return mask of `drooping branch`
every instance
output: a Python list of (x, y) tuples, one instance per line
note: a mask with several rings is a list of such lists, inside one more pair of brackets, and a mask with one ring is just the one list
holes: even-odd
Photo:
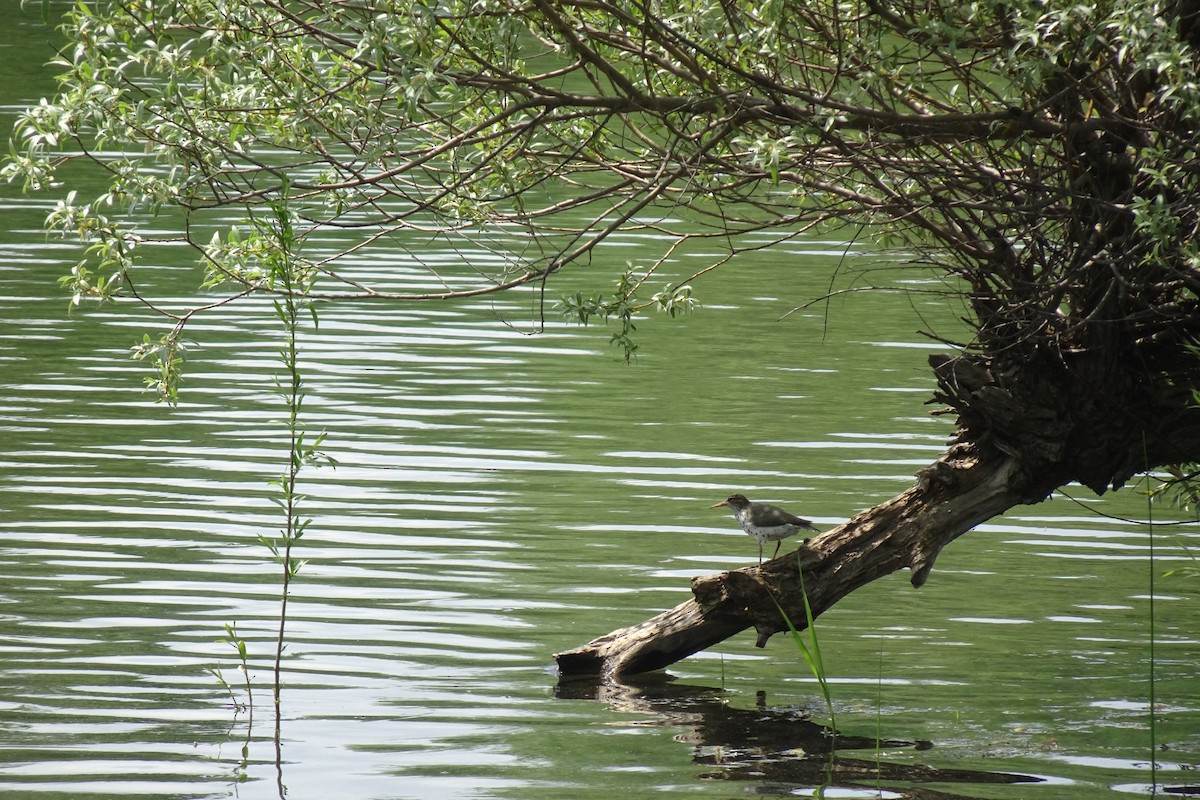
[(956, 446), (920, 474), (917, 484), (895, 498), (863, 512), (837, 528), (805, 541), (798, 551), (788, 553), (759, 566), (694, 578), (692, 584), (693, 598), (642, 623), (611, 632), (577, 648), (555, 655), (562, 679), (613, 677), (657, 670), (752, 627), (762, 648), (774, 634), (788, 629), (779, 608), (801, 629), (806, 618), (798, 562), (803, 571), (803, 585), (815, 617), (856, 589), (905, 567), (912, 571), (911, 583), (918, 588), (926, 581), (941, 549), (973, 527), (1017, 504), (1041, 501), (1054, 486), (1029, 484), (1019, 472), (1017, 459), (997, 452), (982, 456), (974, 447)]
[[(33, 184), (49, 182), (58, 163), (88, 157), (112, 171), (110, 192), (51, 216), (52, 228), (102, 243), (97, 274), (79, 272), (77, 292), (105, 296), (121, 291), (135, 252), (110, 209), (174, 204), (186, 210), (212, 272), (242, 290), (263, 291), (252, 248), (209, 239), (212, 221), (222, 228), (233, 208), (251, 213), (279, 198), (284, 186), (317, 240), (329, 229), (340, 234), (322, 243), (320, 296), (333, 300), (443, 300), (541, 283), (563, 266), (596, 257), (599, 245), (633, 226), (652, 225), (665, 250), (702, 231), (727, 239), (728, 249), (694, 275), (738, 249), (738, 236), (825, 223), (880, 226), (967, 287), (983, 352), (1007, 348), (1016, 362), (1044, 344), (1052, 351), (1108, 346), (1113, 337), (1094, 324), (1137, 313), (1141, 340), (1200, 326), (1192, 242), (1200, 220), (1189, 205), (1196, 184), (1193, 79), (1194, 0), (1163, 8), (1061, 9), (1005, 3), (930, 6), (918, 1), (751, 5), (687, 3), (677, 9), (602, 0), (479, 4), (446, 2), (408, 14), (378, 15), (373, 4), (298, 5), (271, 0), (232, 7), (181, 6), (170, 13), (130, 3), (102, 12), (83, 6), (69, 16), (75, 46), (62, 57), (64, 93), (21, 121), (28, 154), (14, 171)], [(430, 267), (445, 291), (406, 291), (360, 267), (365, 249), (414, 234), (487, 249), (489, 256), (455, 274), (440, 260)]]

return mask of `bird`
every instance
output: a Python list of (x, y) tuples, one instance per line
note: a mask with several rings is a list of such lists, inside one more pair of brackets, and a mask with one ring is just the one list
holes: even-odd
[(819, 530), (808, 520), (803, 519), (774, 505), (761, 502), (752, 502), (740, 493), (732, 495), (722, 502), (715, 504), (710, 508), (729, 507), (743, 530), (757, 541), (759, 546), (759, 564), (762, 563), (764, 542), (776, 541), (776, 549), (772, 559), (777, 556), (783, 539), (795, 535), (802, 530), (815, 531)]

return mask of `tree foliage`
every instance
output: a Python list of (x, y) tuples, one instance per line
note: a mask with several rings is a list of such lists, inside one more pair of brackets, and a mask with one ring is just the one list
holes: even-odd
[[(62, 182), (64, 166), (81, 157), (102, 164), (110, 180), (98, 196), (68, 195), (47, 221), (52, 230), (84, 239), (89, 256), (66, 280), (76, 297), (144, 296), (138, 256), (163, 235), (148, 232), (144, 214), (178, 208), (179, 232), (206, 264), (208, 285), (227, 292), (199, 308), (255, 292), (272, 292), (262, 238), (228, 230), (231, 210), (253, 217), (284, 197), (305, 226), (297, 237), (323, 236), (312, 299), (437, 299), (539, 285), (567, 264), (586, 261), (617, 230), (650, 229), (664, 241), (664, 261), (693, 239), (722, 244), (723, 255), (697, 265), (697, 275), (738, 254), (821, 226), (855, 225), (942, 271), (968, 301), (975, 336), (936, 366), (940, 399), (959, 416), (963, 440), (1019, 456), (1030, 500), (1071, 479), (1101, 491), (1149, 465), (1195, 460), (1200, 438), (1191, 400), (1200, 282), (1197, 45), (1200, 41), (1198, 0), (844, 0), (689, 0), (632, 2), (524, 0), (339, 0), (124, 0), (76, 7), (68, 16), (60, 93), (26, 112), (4, 173), (34, 190)], [(450, 268), (427, 264), (438, 284), (414, 286), (362, 268), (362, 253), (377, 243), (442, 240), (451, 251), (464, 236), (491, 247), (492, 258)], [(574, 297), (564, 305), (577, 318), (617, 316), (627, 337), (636, 311), (650, 304), (674, 312), (691, 306), (693, 275), (663, 286), (653, 277), (662, 260), (623, 273), (612, 296)]]

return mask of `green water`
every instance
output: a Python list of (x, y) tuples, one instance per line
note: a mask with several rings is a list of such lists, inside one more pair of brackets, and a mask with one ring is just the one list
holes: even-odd
[[(913, 292), (847, 296), (785, 317), (787, 312), (869, 267), (873, 284), (926, 291), (920, 276), (832, 242), (794, 241), (787, 252), (749, 255), (696, 285), (704, 309), (684, 319), (649, 318), (639, 323), (640, 358), (624, 366), (602, 330), (537, 323), (532, 294), (448, 305), (327, 307), (303, 346), (308, 424), (325, 430), (338, 467), (309, 473), (304, 487), (313, 524), (300, 549), (306, 564), (292, 594), (280, 758), (274, 748), (269, 672), (276, 607), (276, 570), (256, 538), (280, 526), (268, 483), (282, 468), (282, 410), (272, 392), (272, 313), (259, 303), (226, 308), (199, 323), (179, 408), (161, 407), (140, 390), (144, 371), (126, 355), (150, 322), (123, 306), (70, 313), (55, 281), (79, 256), (38, 229), (51, 200), (0, 187), (5, 219), (0, 249), (0, 796), (43, 798), (485, 798), (810, 796), (825, 784), (827, 797), (1111, 798), (1150, 795), (1152, 755), (1161, 787), (1191, 786), (1200, 754), (1195, 588), (1160, 575), (1200, 546), (1191, 526), (1156, 527), (1152, 564), (1145, 503), (1132, 491), (1096, 502), (1083, 489), (987, 523), (949, 548), (920, 592), (900, 573), (853, 594), (818, 622), (843, 747), (830, 763), (821, 691), (784, 636), (758, 651), (748, 633), (631, 686), (558, 686), (550, 656), (685, 600), (691, 576), (754, 563), (758, 548), (711, 504), (735, 490), (783, 504), (826, 528), (904, 489), (950, 435), (949, 421), (928, 416), (930, 342), (917, 329), (954, 333), (959, 309), (942, 295)], [(0, 106), (6, 127), (17, 109), (50, 89), (48, 34), (31, 11), (0, 30)], [(208, 668), (239, 676), (222, 627), (234, 621), (249, 644), (255, 714), (238, 713)], [(563, 276), (561, 291), (602, 287), (641, 243), (631, 240), (598, 255), (592, 267)], [(157, 288), (168, 297), (192, 293), (197, 272), (183, 259)], [(1150, 645), (1152, 579), (1156, 647)], [(1157, 702), (1151, 734), (1151, 675)]]

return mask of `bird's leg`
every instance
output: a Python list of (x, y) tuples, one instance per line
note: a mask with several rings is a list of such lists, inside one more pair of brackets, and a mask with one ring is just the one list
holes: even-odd
[(781, 547), (782, 541), (780, 540), (781, 541), (777, 541), (777, 544), (775, 552), (772, 559), (776, 558)]
[(759, 565), (761, 565), (763, 556), (763, 546), (761, 541), (759, 541)]

